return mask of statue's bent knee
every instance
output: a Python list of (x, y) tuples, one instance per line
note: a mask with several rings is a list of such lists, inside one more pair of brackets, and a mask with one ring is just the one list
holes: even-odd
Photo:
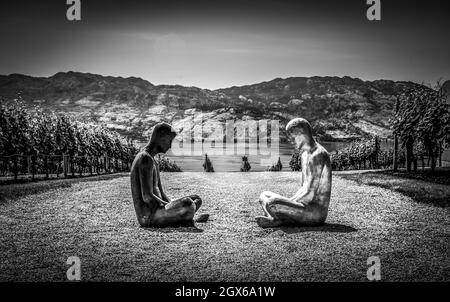
[(191, 197), (187, 197), (183, 198), (181, 206), (184, 208), (190, 209), (191, 208), (195, 210), (196, 206), (195, 203)]
[(181, 214), (182, 218), (188, 220), (192, 220), (195, 214), (195, 206), (192, 202), (190, 205), (191, 206), (184, 207), (182, 212)]
[(202, 204), (202, 199), (197, 195), (190, 195), (192, 196), (188, 196), (194, 201), (196, 208), (197, 211), (201, 206)]
[(269, 191), (265, 191), (261, 193), (260, 198), (266, 198), (273, 194), (273, 193)]

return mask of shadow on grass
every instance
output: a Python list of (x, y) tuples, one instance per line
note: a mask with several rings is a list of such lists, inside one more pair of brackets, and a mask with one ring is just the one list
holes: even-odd
[[(400, 193), (419, 203), (429, 204), (435, 206), (445, 208), (450, 207), (450, 190), (448, 184), (450, 177), (450, 170), (444, 168), (434, 172), (426, 171), (422, 173), (394, 172), (390, 171), (374, 172), (365, 172), (361, 173), (355, 170), (355, 173), (339, 174), (339, 177), (348, 180), (354, 181), (359, 185), (364, 185), (378, 187)], [(430, 179), (426, 179), (426, 175), (431, 175)], [(447, 187), (443, 187), (442, 185), (447, 185)]]
[(155, 228), (142, 228), (145, 230), (150, 232), (161, 233), (201, 233), (205, 230), (194, 227), (185, 227), (179, 226), (181, 227), (175, 227)]
[(296, 227), (284, 227), (274, 228), (274, 230), (281, 230), (286, 233), (290, 234), (308, 232), (322, 232), (343, 233), (357, 232), (357, 229), (347, 225), (330, 223), (325, 223), (324, 225), (318, 226)]
[(387, 170), (379, 172), (372, 172), (374, 173), (378, 173), (391, 176), (396, 177), (415, 180), (421, 180), (427, 182), (446, 185), (450, 185), (450, 167), (438, 167), (433, 171), (427, 167), (425, 170), (420, 170), (420, 169), (415, 172), (414, 171), (408, 172), (405, 170), (400, 170), (396, 172), (391, 170)]

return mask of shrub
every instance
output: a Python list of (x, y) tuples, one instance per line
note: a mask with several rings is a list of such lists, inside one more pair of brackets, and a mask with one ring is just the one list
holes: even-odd
[(366, 140), (352, 142), (350, 145), (331, 154), (332, 169), (335, 170), (364, 169), (374, 169), (378, 168), (378, 160), (380, 152), (380, 146), (378, 138), (375, 136), (370, 139)]
[(160, 171), (169, 172), (182, 172), (181, 168), (174, 162), (170, 161), (170, 159), (165, 156), (160, 154), (156, 159), (156, 161), (158, 165)]
[(292, 171), (301, 171), (302, 167), (301, 162), (301, 157), (299, 152), (295, 151), (292, 155), (291, 159), (289, 163), (289, 165)]

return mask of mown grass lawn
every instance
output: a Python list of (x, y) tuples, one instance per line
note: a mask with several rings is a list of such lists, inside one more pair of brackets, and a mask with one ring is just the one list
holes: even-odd
[(299, 174), (287, 172), (235, 173), (162, 173), (162, 179), (171, 198), (197, 193), (205, 201), (200, 212), (211, 214), (210, 221), (193, 228), (141, 229), (136, 220), (130, 194), (129, 176), (125, 174), (109, 177), (54, 182), (0, 187), (0, 251), (0, 281), (20, 280), (25, 281), (66, 280), (67, 261), (68, 256), (78, 256), (82, 262), (82, 279), (101, 281), (358, 281), (366, 281), (367, 257), (380, 256), (382, 280), (435, 280), (448, 281), (450, 277), (450, 209), (417, 202), (400, 192), (343, 178), (339, 173), (334, 173), (332, 197), (327, 223), (324, 227), (260, 229), (253, 218), (261, 213), (257, 199), (261, 191), (270, 190), (287, 195), (293, 194), (298, 186)]

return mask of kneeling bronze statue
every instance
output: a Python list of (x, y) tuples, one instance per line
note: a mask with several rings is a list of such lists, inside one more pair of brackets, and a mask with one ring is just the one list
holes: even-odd
[[(194, 226), (194, 215), (202, 205), (202, 201), (200, 197), (196, 195), (192, 195), (171, 201), (166, 195), (161, 182), (159, 169), (154, 157), (157, 153), (166, 153), (171, 147), (172, 142), (176, 135), (175, 131), (168, 123), (159, 123), (154, 127), (150, 141), (146, 147), (134, 159), (131, 169), (131, 190), (136, 214), (139, 224), (143, 227)], [(206, 222), (209, 216), (208, 214), (202, 214), (195, 220), (198, 222)]]
[(260, 203), (265, 215), (256, 217), (257, 224), (263, 228), (287, 225), (306, 226), (320, 225), (325, 223), (328, 212), (331, 190), (331, 164), (329, 154), (319, 143), (314, 140), (311, 127), (308, 121), (302, 118), (297, 118), (292, 120), (287, 124), (286, 129), (288, 136), (295, 144), (301, 155), (302, 170), (301, 187), (295, 195), (289, 198), (280, 195), (269, 191), (263, 192), (260, 196)]

